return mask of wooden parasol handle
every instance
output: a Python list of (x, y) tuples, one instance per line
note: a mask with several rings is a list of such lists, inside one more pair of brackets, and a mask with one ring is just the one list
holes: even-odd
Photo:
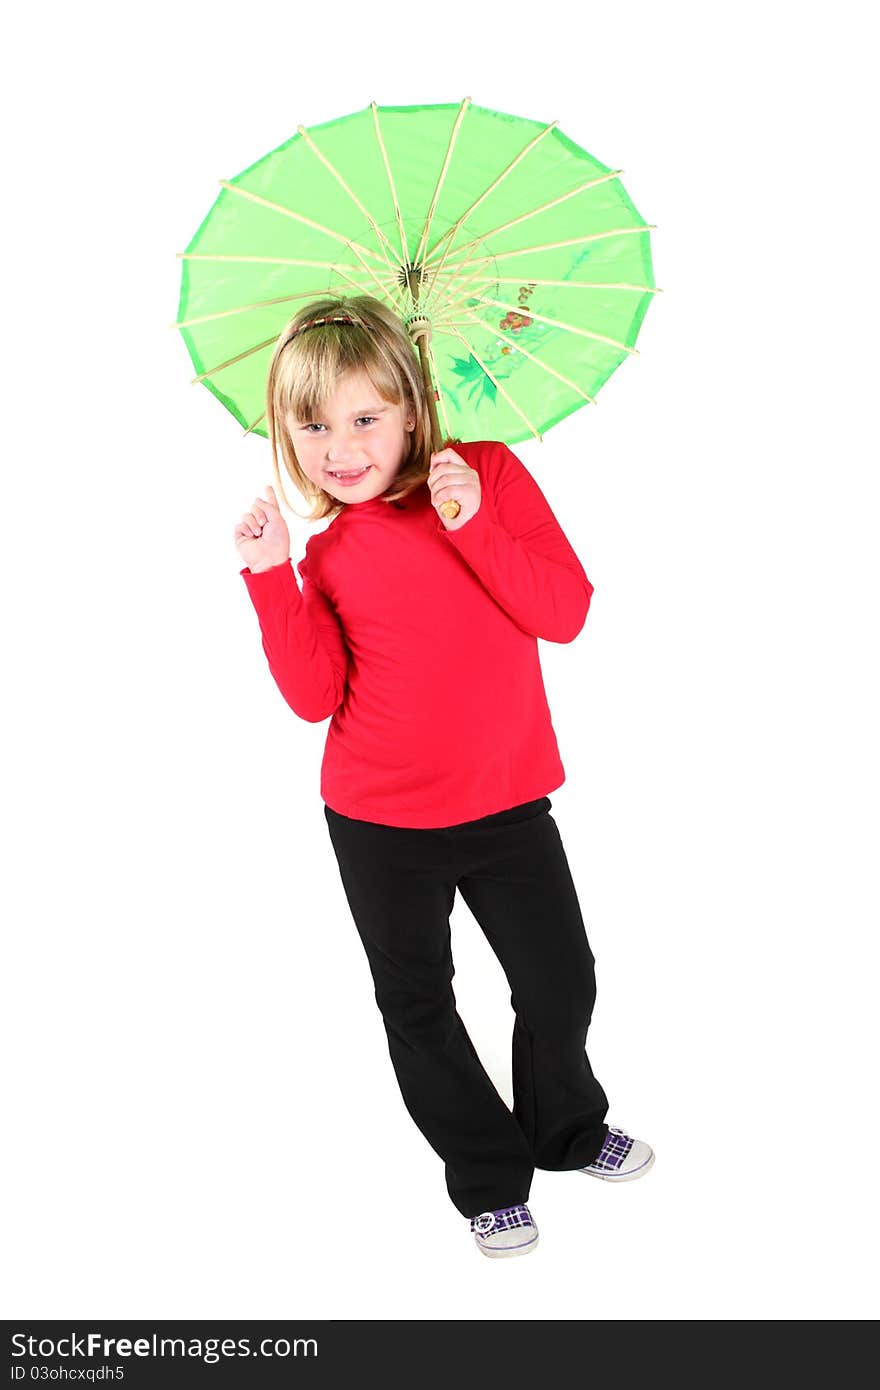
[[(415, 338), (425, 385), (431, 422), (431, 452), (435, 453), (445, 446), (442, 442), (436, 406), (436, 393), (431, 377), (430, 366), (427, 348), (427, 339), (430, 332), (430, 325), (427, 319), (415, 318), (408, 325), (411, 336)], [(460, 512), (460, 503), (454, 499), (449, 499), (439, 507), (440, 514), (449, 520), (453, 520)], [(459, 441), (447, 440), (446, 444)]]

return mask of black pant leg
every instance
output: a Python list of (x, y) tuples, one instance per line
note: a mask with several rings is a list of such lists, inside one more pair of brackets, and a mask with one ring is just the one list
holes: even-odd
[(593, 1072), (584, 1046), (596, 996), (595, 965), (565, 851), (555, 822), (548, 809), (488, 834), (471, 871), (459, 880), (458, 888), (487, 937), (511, 985), (511, 1001), (515, 1016), (512, 1050), (514, 1114), (531, 1147), (536, 1168), (559, 1170), (582, 1167), (595, 1159), (607, 1134), (607, 1096)]
[(389, 1052), (406, 1108), (432, 1147), (444, 1160), (448, 1195), (464, 1217), (527, 1201), (534, 1169), (529, 1144), (484, 1068), (457, 1010), (451, 982), (454, 973), (449, 920), (455, 897), (457, 839), (453, 829), (434, 832), (384, 826), (345, 817), (324, 806), (330, 835), (351, 913), (366, 952), (387, 1037)]

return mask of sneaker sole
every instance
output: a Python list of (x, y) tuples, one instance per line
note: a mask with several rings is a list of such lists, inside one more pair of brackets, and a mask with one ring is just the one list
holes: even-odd
[(639, 1167), (631, 1172), (621, 1173), (607, 1173), (595, 1172), (589, 1169), (582, 1169), (578, 1170), (586, 1175), (595, 1177), (605, 1181), (618, 1182), (637, 1179), (645, 1175), (654, 1163), (655, 1156), (652, 1152), (649, 1158)]
[(512, 1257), (526, 1254), (533, 1250), (539, 1241), (537, 1233), (533, 1239), (520, 1245), (509, 1247), (488, 1247), (478, 1243), (478, 1248), (483, 1255), (491, 1258)]

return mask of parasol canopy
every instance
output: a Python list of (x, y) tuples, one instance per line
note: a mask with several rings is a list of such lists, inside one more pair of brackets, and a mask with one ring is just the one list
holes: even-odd
[(266, 436), (265, 389), (269, 361), (286, 322), (305, 302), (329, 295), (369, 294), (389, 305), (404, 323), (419, 354), (434, 415), (435, 439), (495, 439), (509, 444), (535, 437), (588, 402), (635, 348), (640, 325), (655, 292), (648, 226), (620, 183), (621, 169), (611, 169), (550, 124), (475, 106), (467, 97), (459, 104), (368, 108), (298, 132), (231, 180), (221, 180), (221, 191), (184, 252), (177, 323), (200, 382), (229, 410), (246, 432)]

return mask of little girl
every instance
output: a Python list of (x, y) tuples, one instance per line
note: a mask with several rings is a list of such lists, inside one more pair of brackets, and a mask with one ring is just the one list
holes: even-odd
[[(308, 540), (298, 588), (290, 561), (290, 538), (271, 485), (233, 532), (272, 676), (293, 712), (312, 723), (330, 718), (321, 772), (323, 808), (345, 895), (368, 960), (404, 1105), (445, 1165), (447, 1190), (485, 1256), (523, 1255), (536, 1247), (538, 1229), (526, 1204), (534, 1168), (577, 1171), (615, 1182), (643, 1176), (655, 1159), (649, 1145), (604, 1122), (609, 1102), (588, 1061), (584, 1046), (596, 995), (594, 960), (548, 794), (565, 780), (542, 679), (537, 638), (569, 644), (583, 628), (593, 589), (538, 485), (506, 444), (485, 440), (432, 451), (428, 399), (419, 363), (402, 321), (377, 299), (364, 295), (315, 301), (293, 317), (276, 344), (267, 380), (267, 420), (277, 487), (286, 503), (277, 460), (313, 508), (308, 520), (332, 519)], [(487, 937), (511, 985), (513, 1112), (505, 1105), (484, 1069), (455, 1006), (449, 920), (457, 888)], [(440, 511), (451, 498), (460, 505), (452, 519)]]

